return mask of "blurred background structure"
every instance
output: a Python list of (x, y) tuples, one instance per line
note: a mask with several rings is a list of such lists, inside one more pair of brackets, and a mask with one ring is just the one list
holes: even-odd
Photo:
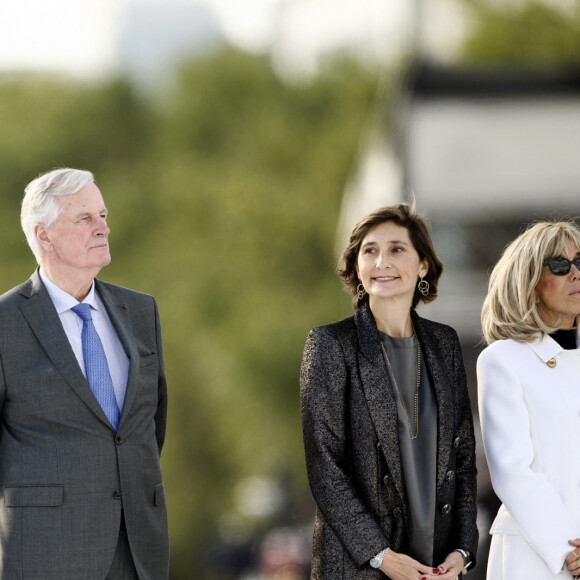
[[(479, 315), (489, 272), (507, 242), (533, 219), (577, 216), (580, 194), (580, 5), (574, 0), (178, 0), (21, 0), (0, 6), (0, 242), (0, 292), (28, 278), (35, 265), (19, 226), (19, 205), (24, 186), (39, 173), (64, 165), (93, 170), (110, 210), (112, 264), (101, 273), (104, 279), (154, 294), (159, 299), (171, 398), (168, 435), (163, 460), (172, 542), (171, 580), (298, 580), (308, 577), (313, 510), (304, 468), (298, 398), (298, 372), (307, 330), (350, 314), (350, 302), (333, 270), (347, 234), (360, 216), (377, 207), (415, 198), (419, 211), (430, 218), (436, 247), (446, 266), (438, 300), (424, 309), (423, 315), (455, 326), (462, 340), (473, 405), (476, 413), (475, 359), (480, 350)], [(480, 444), (480, 565), (469, 577), (484, 579), (489, 526), (498, 503), (490, 488)]]

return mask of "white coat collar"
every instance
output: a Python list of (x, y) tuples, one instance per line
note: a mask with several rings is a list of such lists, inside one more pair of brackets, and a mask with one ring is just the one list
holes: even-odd
[[(559, 354), (564, 350), (562, 346), (551, 337), (545, 334), (543, 337), (538, 336), (533, 342), (527, 343), (540, 359), (545, 363)], [(576, 342), (577, 348), (580, 348), (580, 327), (576, 332)]]

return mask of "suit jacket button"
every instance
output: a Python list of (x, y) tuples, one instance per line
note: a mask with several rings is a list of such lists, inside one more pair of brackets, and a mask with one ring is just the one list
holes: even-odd
[(394, 508), (392, 513), (395, 518), (401, 518), (403, 515), (403, 510), (399, 507), (395, 507), (397, 508)]
[(380, 442), (379, 441), (376, 445), (376, 447), (378, 450), (382, 449), (382, 443)]
[(119, 446), (124, 442), (122, 438), (118, 436), (115, 441), (117, 446)]
[(116, 490), (113, 494), (113, 498), (117, 500), (120, 499), (122, 495), (120, 491)]
[(451, 512), (451, 508), (452, 509), (450, 504), (446, 504), (442, 507), (441, 512), (443, 515), (447, 515)]
[(452, 470), (451, 470), (447, 472), (446, 475), (445, 479), (448, 481), (452, 481), (455, 475), (455, 472)]
[(460, 442), (460, 437), (456, 437), (453, 442), (453, 446), (456, 450), (459, 446)]
[(384, 476), (383, 481), (384, 484), (387, 485), (391, 482), (391, 476), (387, 474), (387, 475)]

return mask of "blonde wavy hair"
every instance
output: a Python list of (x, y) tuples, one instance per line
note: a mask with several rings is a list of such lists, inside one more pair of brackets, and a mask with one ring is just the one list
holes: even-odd
[(484, 302), (481, 314), (482, 331), (485, 341), (489, 344), (497, 340), (510, 339), (521, 342), (529, 342), (542, 335), (551, 333), (558, 329), (546, 324), (542, 319), (536, 303), (536, 287), (541, 277), (545, 259), (561, 256), (569, 239), (580, 249), (580, 231), (574, 223), (565, 221), (552, 222), (543, 220), (530, 226), (506, 247), (500, 259), (491, 272), (487, 296)]

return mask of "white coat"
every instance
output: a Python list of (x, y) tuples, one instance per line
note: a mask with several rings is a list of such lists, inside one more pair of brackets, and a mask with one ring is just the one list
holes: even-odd
[(490, 531), (492, 536), (487, 575), (488, 580), (549, 580), (572, 577), (565, 567), (564, 559), (572, 549), (567, 540), (580, 538), (580, 350), (565, 350), (548, 335), (529, 344), (504, 339), (493, 343), (482, 352), (477, 363), (479, 410), (485, 451), (494, 490), (502, 503)]

